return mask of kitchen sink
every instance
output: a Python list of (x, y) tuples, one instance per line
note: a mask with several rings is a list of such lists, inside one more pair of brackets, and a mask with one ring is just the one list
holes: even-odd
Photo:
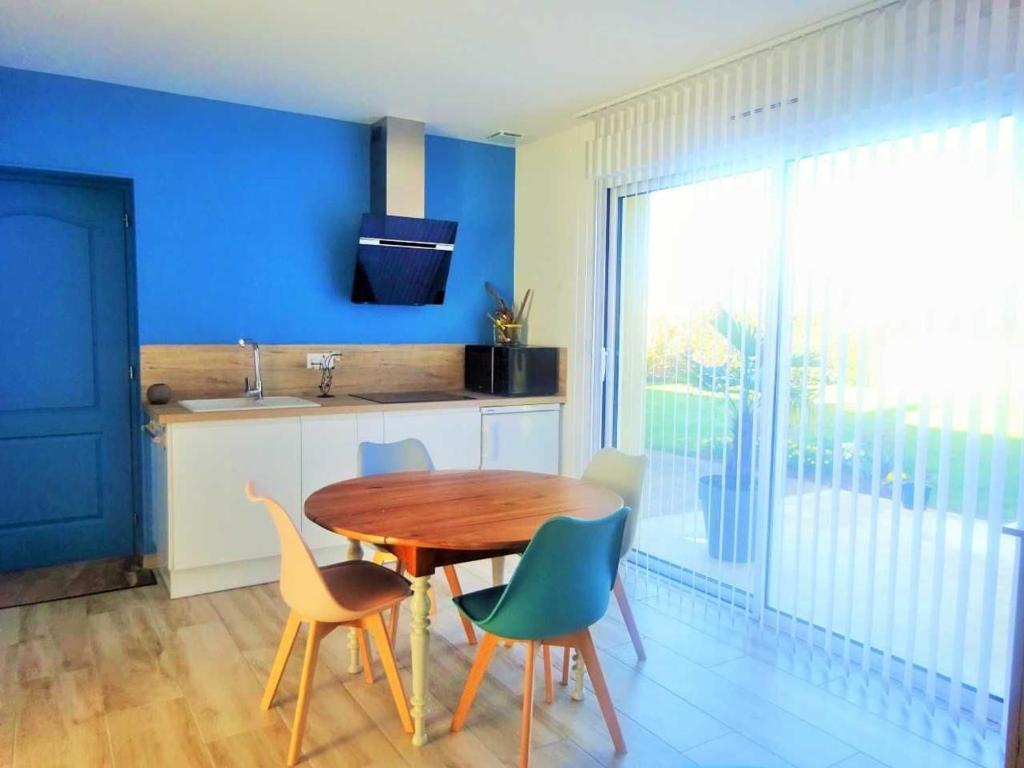
[(294, 408), (319, 407), (320, 403), (293, 396), (266, 396), (262, 399), (248, 398), (223, 398), (184, 400), (180, 401), (180, 405), (190, 411), (195, 412), (244, 411), (263, 409)]

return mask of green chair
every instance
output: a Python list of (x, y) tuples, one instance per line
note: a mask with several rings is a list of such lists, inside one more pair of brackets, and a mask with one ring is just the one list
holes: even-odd
[[(419, 439), (409, 438), (404, 440), (388, 443), (361, 442), (357, 451), (357, 475), (361, 477), (402, 472), (425, 471), (434, 471), (435, 467), (426, 446)], [(449, 565), (442, 568), (452, 595), (462, 595), (461, 585), (454, 566)], [(378, 565), (394, 561), (399, 574), (403, 572), (403, 566), (390, 551), (378, 548), (373, 557), (373, 562)], [(392, 608), (389, 624), (389, 637), (394, 644), (397, 631), (399, 607)], [(472, 645), (476, 643), (476, 637), (471, 623), (464, 618), (463, 624), (468, 643)], [(431, 602), (433, 606), (433, 593), (431, 589)]]
[[(589, 521), (563, 517), (552, 518), (538, 529), (508, 584), (496, 586), (454, 598), (455, 603), (463, 614), (485, 633), (452, 721), (451, 730), (458, 731), (462, 727), (499, 640), (522, 642), (527, 645), (519, 765), (528, 767), (532, 720), (534, 665), (537, 646), (541, 646), (546, 660), (550, 659), (550, 646), (576, 648), (584, 661), (617, 753), (625, 754), (626, 748), (589, 629), (605, 614), (616, 578), (624, 529), (629, 513), (628, 507), (602, 519)], [(550, 698), (550, 677), (545, 682)]]

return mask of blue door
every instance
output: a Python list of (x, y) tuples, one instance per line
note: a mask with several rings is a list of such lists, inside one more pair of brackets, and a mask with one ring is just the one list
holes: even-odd
[(130, 379), (130, 331), (127, 265), (126, 192), (122, 189), (0, 173), (0, 571), (132, 554), (133, 548), (133, 479)]

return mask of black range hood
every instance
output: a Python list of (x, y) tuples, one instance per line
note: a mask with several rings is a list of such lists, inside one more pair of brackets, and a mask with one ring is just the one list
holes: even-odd
[(352, 298), (355, 303), (412, 305), (443, 304), (457, 228), (457, 222), (368, 213), (364, 214), (360, 231)]
[(458, 223), (424, 218), (425, 139), (423, 123), (389, 117), (375, 123), (371, 129), (371, 213), (364, 214), (360, 230), (352, 297), (354, 303), (417, 305), (443, 303)]

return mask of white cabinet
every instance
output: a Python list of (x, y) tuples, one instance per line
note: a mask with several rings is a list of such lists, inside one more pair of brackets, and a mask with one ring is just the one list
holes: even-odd
[(476, 408), (458, 408), (384, 412), (384, 440), (389, 443), (409, 438), (417, 438), (425, 444), (437, 469), (480, 469), (480, 410)]
[[(328, 485), (355, 477), (357, 473), (357, 458), (358, 444), (365, 441), (378, 442), (383, 441), (383, 414), (377, 413), (353, 415), (301, 416), (302, 504), (314, 492)], [(300, 514), (302, 536), (312, 549), (345, 545), (345, 539), (337, 534), (327, 531)]]
[(457, 407), (323, 415), (305, 414), (286, 417), (175, 423), (167, 426), (162, 445), (151, 443), (151, 471), (147, 491), (156, 549), (167, 553), (165, 576), (173, 598), (277, 580), (279, 572), (279, 546), (277, 534), (265, 507), (248, 502), (244, 492), (246, 481), (253, 480), (260, 491), (280, 502), (320, 562), (342, 559), (348, 546), (344, 538), (320, 528), (305, 518), (302, 506), (309, 495), (324, 486), (355, 477), (359, 442), (391, 442), (416, 437), (426, 445), (437, 469), (476, 469), (482, 466), (550, 472), (559, 471), (559, 406), (515, 406), (484, 410), (483, 423), (479, 406), (467, 404)]
[(482, 409), (481, 439), (482, 447), (481, 468), (486, 469), (506, 469), (558, 474), (560, 470), (561, 407), (556, 404), (546, 405), (486, 407)]
[[(302, 504), (312, 493), (329, 484), (353, 478), (356, 473), (356, 459), (358, 440), (357, 418), (354, 414), (319, 417), (301, 417), (302, 459)], [(300, 526), (303, 537), (312, 549), (343, 544), (344, 538), (322, 528), (300, 513)]]
[(384, 442), (384, 414), (381, 412), (371, 412), (373, 413), (357, 414), (357, 419), (358, 433), (360, 442), (374, 442), (379, 443)]
[(267, 509), (247, 501), (244, 490), (247, 481), (254, 480), (259, 490), (278, 501), (298, 525), (301, 497), (300, 426), (297, 418), (181, 424), (173, 427), (169, 449), (169, 530), (170, 540), (169, 567), (173, 571), (280, 555), (278, 540)]

